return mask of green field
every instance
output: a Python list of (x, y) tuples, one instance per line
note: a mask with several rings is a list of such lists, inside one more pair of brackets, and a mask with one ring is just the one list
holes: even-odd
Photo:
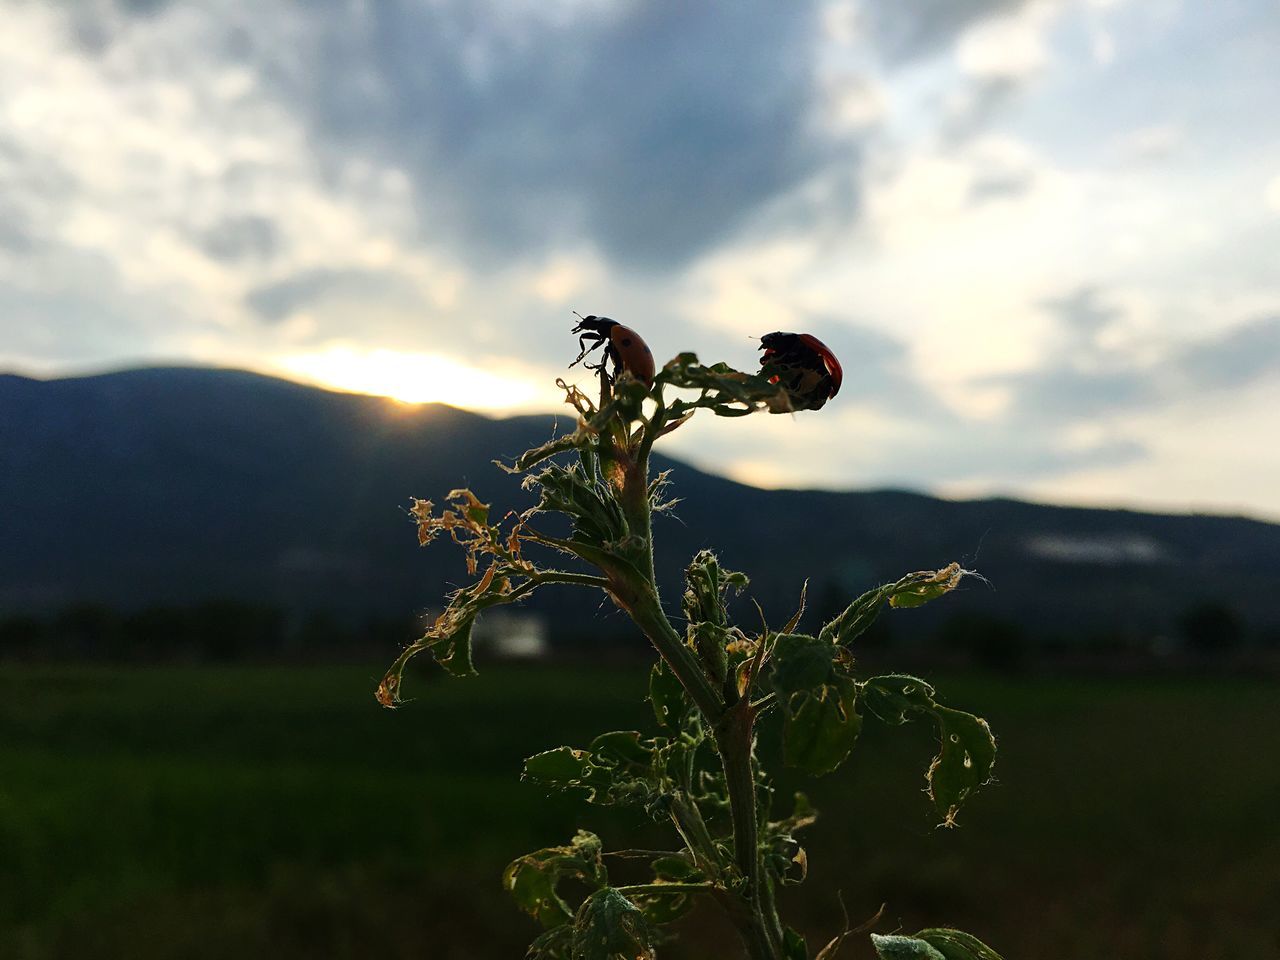
[[(601, 730), (647, 723), (639, 671), (502, 667), (468, 682), (418, 678), (408, 691), (417, 700), (395, 714), (377, 708), (370, 695), (381, 663), (365, 669), (272, 667), (131, 669), (0, 667), (0, 958), (228, 958), (519, 958), (534, 929), (499, 890), (498, 873), (513, 855), (568, 838), (578, 823), (596, 828), (611, 846), (661, 843), (661, 835), (636, 815), (590, 807), (516, 782), (523, 756), (562, 743), (582, 743)], [(931, 745), (929, 728), (886, 730), (869, 720), (853, 761), (809, 791), (824, 817), (809, 835), (810, 879), (786, 898), (787, 913), (815, 939), (839, 926), (838, 887), (856, 923), (887, 904), (880, 931), (946, 923), (966, 927), (1014, 958), (1272, 960), (1280, 954), (1280, 686), (1242, 680), (1105, 680), (939, 678), (940, 698), (987, 715), (1000, 740), (999, 781), (970, 804), (957, 831), (937, 831), (920, 788)], [(709, 912), (691, 917), (686, 947), (663, 958), (731, 957), (719, 919)], [(869, 957), (861, 939), (841, 956)]]

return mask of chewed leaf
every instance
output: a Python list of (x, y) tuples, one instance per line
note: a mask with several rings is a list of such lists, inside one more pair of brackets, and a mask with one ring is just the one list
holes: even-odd
[(867, 630), (874, 622), (885, 604), (895, 608), (911, 608), (920, 606), (953, 590), (969, 572), (954, 562), (937, 571), (920, 571), (909, 574), (892, 583), (886, 584), (866, 592), (853, 601), (841, 614), (823, 627), (819, 635), (823, 639), (839, 645), (847, 645)]
[(962, 931), (946, 928), (932, 928), (918, 931), (916, 938), (926, 941), (932, 946), (947, 960), (1003, 960), (999, 954), (977, 938)]
[(682, 684), (663, 660), (657, 660), (651, 669), (649, 689), (649, 697), (658, 724), (671, 731), (679, 730), (682, 721), (690, 706)]
[(821, 686), (831, 678), (833, 670), (833, 661), (838, 650), (831, 643), (809, 635), (785, 633), (777, 636), (770, 661), (773, 686), (781, 696)]
[(945, 956), (925, 940), (912, 937), (894, 935), (890, 936), (871, 934), (872, 943), (880, 960), (948, 960)]
[(928, 715), (935, 719), (939, 727), (940, 749), (927, 770), (928, 793), (946, 826), (954, 826), (959, 808), (977, 789), (990, 781), (996, 754), (996, 742), (986, 721), (974, 715), (941, 705), (934, 698), (934, 689), (922, 680), (906, 675), (887, 675), (869, 679), (861, 684), (862, 701), (869, 712), (885, 723), (899, 725), (917, 716)]
[(549, 929), (569, 922), (575, 913), (557, 891), (558, 884), (566, 878), (598, 888), (608, 881), (601, 856), (602, 848), (599, 838), (589, 832), (580, 830), (569, 845), (545, 848), (519, 858), (508, 865), (503, 874), (503, 885), (512, 895), (519, 907)]
[(900, 608), (913, 608), (924, 604), (953, 590), (967, 573), (958, 563), (953, 562), (947, 566), (934, 572), (923, 571), (909, 575), (896, 583), (889, 597), (890, 606)]
[(910, 713), (930, 711), (934, 705), (934, 688), (926, 682), (910, 675), (892, 674), (867, 679), (863, 684), (863, 701), (868, 711), (882, 721), (891, 725), (899, 725), (906, 722)]
[(943, 816), (945, 825), (954, 825), (959, 806), (981, 786), (989, 781), (996, 754), (996, 743), (986, 721), (971, 714), (941, 706), (935, 706), (934, 711), (939, 723), (941, 748), (928, 773), (929, 792), (939, 813)]
[(828, 684), (815, 689), (795, 693), (784, 702), (783, 750), (786, 763), (813, 775), (829, 773), (838, 767), (850, 753), (861, 728), (861, 718), (856, 710), (857, 684), (850, 678), (837, 676)]
[(603, 805), (625, 803), (644, 804), (653, 799), (658, 790), (659, 773), (655, 768), (655, 753), (658, 745), (667, 741), (642, 741), (637, 732), (626, 731), (603, 734), (595, 739), (589, 750), (574, 749), (566, 746), (538, 754), (525, 760), (523, 779), (558, 789), (581, 789), (587, 791), (587, 801)]

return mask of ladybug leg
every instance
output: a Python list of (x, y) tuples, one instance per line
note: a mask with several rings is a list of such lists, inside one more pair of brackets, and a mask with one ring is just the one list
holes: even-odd
[[(604, 342), (605, 338), (592, 330), (581, 335), (579, 339), (580, 353), (568, 367), (573, 367), (583, 360), (588, 354), (596, 349)], [(596, 369), (596, 366), (588, 363), (583, 365), (587, 369)], [(591, 341), (590, 346), (586, 341)]]

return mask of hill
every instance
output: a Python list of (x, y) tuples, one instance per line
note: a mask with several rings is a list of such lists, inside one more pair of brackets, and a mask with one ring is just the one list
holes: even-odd
[[(412, 495), (440, 500), (452, 487), (468, 485), (500, 509), (525, 507), (530, 496), (491, 463), (547, 439), (557, 427), (553, 416), (495, 419), (440, 405), (407, 406), (380, 398), (331, 392), (242, 371), (195, 368), (155, 368), (48, 381), (0, 375), (0, 614), (43, 613), (89, 602), (133, 609), (224, 598), (264, 604), (295, 613), (325, 610), (348, 616), (396, 616), (437, 604), (448, 585), (467, 579), (460, 554), (443, 544), (420, 551), (403, 509)], [(909, 634), (938, 626), (938, 618), (965, 610), (999, 617), (1041, 638), (1072, 642), (1083, 637), (1157, 637), (1173, 633), (1178, 617), (1200, 602), (1227, 604), (1260, 637), (1279, 632), (1280, 526), (1242, 518), (1054, 507), (1001, 499), (954, 502), (908, 492), (765, 491), (671, 462), (677, 517), (658, 521), (659, 564), (672, 588), (695, 550), (713, 545), (726, 564), (752, 576), (752, 594), (772, 617), (784, 618), (807, 575), (816, 616), (885, 578), (958, 559), (984, 574), (948, 604), (895, 618), (894, 627)], [(611, 610), (572, 594), (546, 591), (534, 603), (564, 635), (615, 634), (626, 626)]]

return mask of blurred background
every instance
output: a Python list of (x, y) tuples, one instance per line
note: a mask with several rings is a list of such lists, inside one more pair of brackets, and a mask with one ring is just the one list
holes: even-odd
[[(498, 887), (507, 860), (591, 826), (615, 846), (661, 843), (651, 824), (517, 782), (524, 755), (646, 722), (647, 648), (628, 622), (600, 600), (551, 592), (482, 624), (479, 679), (454, 681), (417, 669), (404, 710), (380, 711), (371, 693), (386, 666), (467, 571), (446, 543), (420, 551), (404, 507), (465, 484), (503, 511), (530, 501), (493, 463), (567, 428), (555, 380), (577, 353), (573, 311), (611, 316), (640, 330), (661, 361), (682, 350), (754, 370), (759, 336), (778, 329), (817, 334), (844, 362), (844, 389), (822, 412), (729, 421), (698, 417), (663, 448), (680, 506), (654, 531), (669, 597), (692, 553), (707, 545), (752, 578), (751, 597), (780, 622), (808, 578), (812, 627), (871, 585), (955, 560), (983, 573), (942, 603), (884, 618), (858, 651), (866, 666), (924, 673), (954, 705), (986, 715), (1000, 739), (999, 782), (969, 805), (958, 831), (937, 831), (921, 788), (930, 731), (867, 728), (851, 763), (809, 791), (824, 815), (809, 839), (811, 877), (786, 906), (819, 944), (841, 924), (839, 889), (855, 924), (886, 905), (879, 932), (953, 923), (1014, 957), (1245, 960), (1280, 956), (1280, 767), (1280, 498), (1280, 11), (1268, 0), (829, 0), (825, 2), (236, 2), (0, 0), (0, 957), (37, 958), (283, 957), (517, 958), (535, 931)], [(726, 928), (711, 912), (692, 916), (670, 958), (726, 956)]]

